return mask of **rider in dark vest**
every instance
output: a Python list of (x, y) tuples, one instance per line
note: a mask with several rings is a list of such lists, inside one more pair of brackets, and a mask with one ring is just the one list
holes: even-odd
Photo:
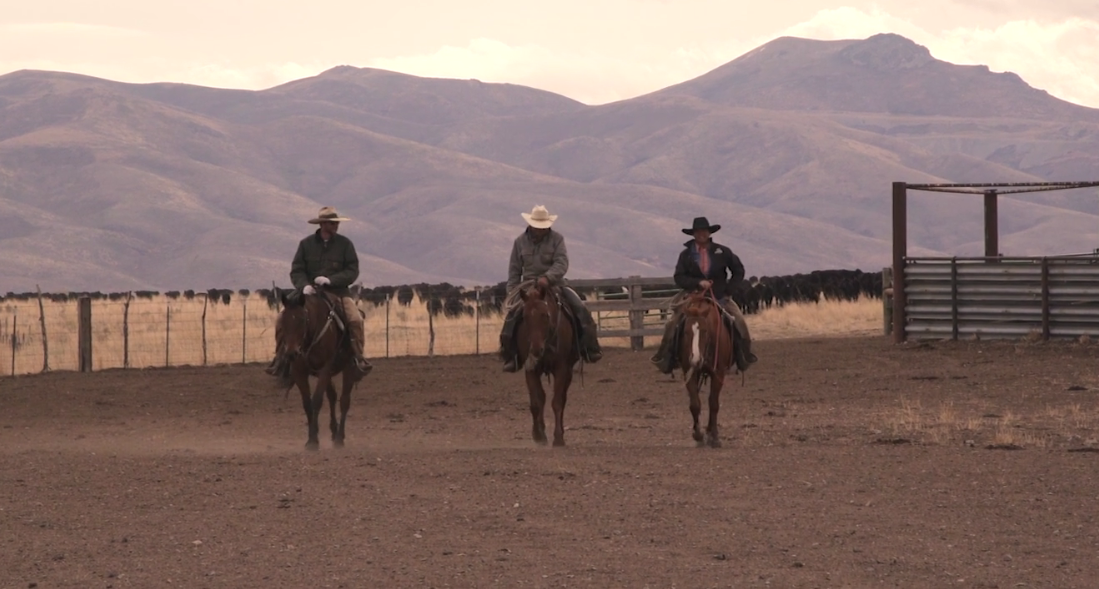
[[(586, 308), (576, 292), (564, 285), (564, 277), (569, 265), (564, 236), (550, 228), (558, 215), (551, 215), (544, 206), (539, 205), (534, 207), (531, 213), (520, 213), (529, 226), (514, 242), (509, 262), (507, 288), (510, 294), (522, 281), (533, 280), (544, 286), (559, 286), (564, 300), (581, 323), (580, 347), (581, 356), (586, 362), (594, 363), (603, 357), (597, 337), (596, 327), (590, 311)], [(505, 362), (504, 372), (515, 372), (518, 368), (515, 341), (521, 310), (518, 306), (508, 310), (500, 337), (501, 357)]]
[[(726, 246), (712, 242), (711, 235), (720, 229), (720, 225), (711, 225), (705, 217), (694, 218), (692, 227), (683, 229), (683, 233), (694, 236), (692, 240), (685, 243), (685, 249), (679, 254), (674, 277), (677, 286), (687, 291), (711, 292), (724, 309), (733, 317), (736, 328), (733, 335), (737, 366), (742, 372), (758, 359), (751, 351), (751, 341), (747, 324), (739, 307), (730, 295), (734, 286), (744, 279), (745, 270), (739, 257)], [(682, 315), (677, 311), (667, 324), (659, 350), (651, 360), (663, 373), (670, 374), (675, 366), (675, 352), (671, 350), (673, 335)]]

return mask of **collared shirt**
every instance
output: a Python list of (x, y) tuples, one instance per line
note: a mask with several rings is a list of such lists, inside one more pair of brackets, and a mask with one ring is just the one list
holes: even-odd
[(693, 248), (692, 256), (702, 272), (703, 276), (710, 277), (711, 273), (710, 272), (711, 268), (709, 252), (707, 247), (699, 247), (696, 241)]

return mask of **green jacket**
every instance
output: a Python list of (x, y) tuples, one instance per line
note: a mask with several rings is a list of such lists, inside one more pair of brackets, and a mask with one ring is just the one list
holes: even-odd
[(337, 233), (326, 243), (322, 240), (319, 228), (315, 234), (301, 240), (291, 266), (290, 278), (294, 286), (300, 290), (309, 285), (314, 284), (314, 279), (318, 276), (326, 276), (332, 282), (326, 289), (341, 296), (350, 296), (349, 286), (355, 282), (359, 275), (359, 263), (356, 251), (350, 239)]
[(552, 285), (562, 285), (569, 265), (567, 250), (564, 238), (560, 233), (552, 230), (536, 243), (528, 230), (523, 232), (514, 242), (509, 264), (507, 287), (509, 291), (523, 281), (545, 276)]

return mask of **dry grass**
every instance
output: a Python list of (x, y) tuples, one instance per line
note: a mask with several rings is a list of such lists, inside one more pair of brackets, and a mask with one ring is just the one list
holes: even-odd
[(905, 439), (921, 443), (941, 445), (958, 444), (1003, 448), (1046, 448), (1062, 445), (1096, 446), (1099, 442), (1092, 433), (1099, 425), (1099, 412), (1086, 411), (1077, 403), (1060, 406), (1052, 405), (1032, 415), (1020, 416), (1010, 411), (994, 412), (987, 407), (972, 407), (960, 410), (952, 403), (944, 403), (934, 408), (925, 408), (917, 401), (902, 399), (898, 408), (886, 411), (882, 417), (886, 425), (880, 432), (894, 439)]
[[(193, 299), (160, 297), (132, 300), (129, 307), (128, 366), (134, 368), (268, 361), (273, 351), (273, 328), (277, 313), (262, 296), (232, 296), (230, 303), (206, 302), (201, 294)], [(360, 304), (366, 316), (367, 356), (376, 357), (436, 354), (441, 355), (488, 353), (496, 351), (503, 317), (497, 314), (451, 318), (439, 316), (429, 319), (424, 302), (417, 298), (408, 306), (395, 302), (385, 305)], [(796, 304), (768, 309), (747, 318), (755, 339), (875, 334), (881, 332), (882, 313), (880, 300), (866, 299), (855, 302), (824, 301), (818, 304)], [(44, 366), (38, 302), (11, 300), (0, 303), (0, 375), (12, 373), (13, 352), (15, 359), (15, 374), (36, 373)], [(93, 333), (93, 366), (95, 370), (123, 367), (127, 359), (123, 333), (125, 305), (122, 301), (97, 300), (92, 303)], [(73, 370), (78, 369), (77, 302), (44, 302), (50, 369)], [(628, 327), (628, 320), (621, 314), (606, 313), (600, 320), (602, 330)], [(603, 346), (629, 347), (629, 338), (602, 338)], [(646, 315), (646, 326), (663, 326), (663, 319), (657, 311)], [(645, 338), (647, 348), (659, 344), (658, 336)], [(205, 355), (203, 351), (203, 314), (205, 308)]]
[(855, 302), (824, 300), (818, 303), (799, 303), (766, 309), (756, 315), (747, 318), (754, 339), (767, 340), (806, 337), (872, 335), (883, 334), (883, 304), (881, 300), (864, 297)]

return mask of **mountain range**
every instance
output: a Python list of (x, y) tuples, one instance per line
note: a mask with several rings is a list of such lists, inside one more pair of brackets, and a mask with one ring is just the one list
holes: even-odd
[[(592, 107), (553, 93), (516, 85), (427, 78), (347, 65), (259, 92), (176, 84), (129, 84), (60, 72), (20, 71), (0, 76), (0, 292), (90, 290), (252, 288), (288, 283), (289, 262), (318, 208), (329, 204), (353, 219), (340, 227), (359, 249), (362, 282), (368, 286), (415, 283), (492, 284), (504, 280), (511, 243), (525, 225), (519, 214), (546, 204), (569, 244), (570, 277), (669, 276), (693, 216), (705, 216), (724, 227), (713, 237), (739, 254), (750, 275), (780, 275), (829, 268), (879, 270), (890, 263), (891, 182), (1027, 182), (1099, 180), (1099, 110), (1071, 104), (1031, 87), (1015, 74), (939, 61), (925, 48), (899, 35), (883, 34), (860, 40), (825, 41), (780, 37), (700, 77), (629, 100)], [(1099, 248), (1099, 191), (1091, 189), (1000, 198), (1001, 250), (1007, 255), (1075, 253)], [(980, 255), (984, 241), (980, 197), (915, 193), (909, 198), (910, 255)]]

